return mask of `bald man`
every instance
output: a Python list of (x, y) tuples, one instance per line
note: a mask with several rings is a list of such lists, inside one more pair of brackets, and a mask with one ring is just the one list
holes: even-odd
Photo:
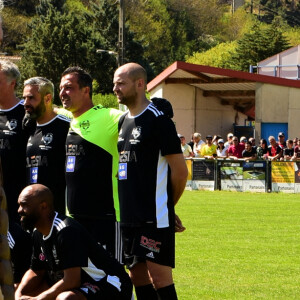
[(176, 289), (173, 282), (172, 273), (175, 263), (175, 230), (180, 231), (185, 230), (179, 219), (175, 217), (174, 207), (184, 190), (187, 177), (187, 169), (181, 149), (181, 145), (173, 122), (166, 114), (146, 98), (145, 92), (147, 79), (145, 70), (140, 65), (133, 63), (123, 65), (114, 73), (114, 91), (120, 104), (126, 105), (129, 111), (120, 118), (118, 146), (119, 156), (119, 192), (121, 219), (121, 226), (124, 246), (125, 262), (130, 271), (130, 276), (135, 287), (137, 299), (166, 299), (170, 300), (177, 299)]
[(34, 297), (42, 298), (46, 297), (50, 299), (66, 299), (70, 297), (73, 299), (87, 300), (91, 299), (116, 300), (127, 300), (131, 299), (132, 291), (132, 285), (129, 277), (123, 267), (104, 250), (91, 236), (86, 229), (73, 219), (60, 214), (54, 211), (52, 193), (46, 186), (39, 184), (34, 184), (25, 188), (21, 193), (18, 200), (19, 207), (18, 212), (21, 217), (21, 223), (24, 228), (30, 230), (34, 228), (33, 237), (34, 245), (30, 268), (24, 276), (15, 294), (15, 299), (30, 299)]
[(70, 130), (67, 136), (66, 143), (66, 166), (65, 170), (67, 191), (67, 205), (68, 213), (85, 227), (94, 237), (99, 242), (118, 260), (121, 261), (121, 239), (119, 231), (119, 205), (116, 174), (118, 169), (118, 153), (117, 149), (118, 127), (118, 121), (122, 112), (111, 108), (105, 108), (100, 105), (94, 106), (92, 100), (92, 78), (88, 72), (79, 67), (70, 67), (63, 72), (60, 85), (60, 98), (64, 108), (73, 114), (73, 119), (70, 125)]

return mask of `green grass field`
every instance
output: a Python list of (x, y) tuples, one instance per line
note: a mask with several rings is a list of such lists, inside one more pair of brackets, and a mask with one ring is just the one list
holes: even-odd
[(180, 217), (187, 228), (185, 232), (176, 234), (176, 267), (174, 271), (174, 278), (179, 300), (206, 299), (300, 299), (300, 194), (270, 193), (266, 194), (217, 191), (213, 192), (199, 191), (186, 191), (176, 207), (176, 212)]

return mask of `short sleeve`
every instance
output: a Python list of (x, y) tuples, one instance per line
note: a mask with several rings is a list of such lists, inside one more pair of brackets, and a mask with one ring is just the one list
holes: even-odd
[(60, 262), (60, 269), (63, 270), (70, 268), (77, 267), (86, 267), (88, 263), (88, 243), (84, 237), (81, 231), (74, 227), (69, 226), (60, 231), (57, 238), (58, 245), (57, 246), (57, 252)]
[(171, 154), (178, 154), (182, 153), (180, 140), (177, 134), (175, 126), (172, 120), (169, 118), (163, 115), (164, 116), (159, 116), (157, 119), (157, 125), (155, 130), (157, 131), (158, 139), (162, 156), (168, 155)]

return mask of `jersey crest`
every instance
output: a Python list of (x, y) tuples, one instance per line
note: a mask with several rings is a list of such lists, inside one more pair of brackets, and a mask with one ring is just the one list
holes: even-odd
[(79, 127), (86, 131), (87, 130), (89, 129), (90, 125), (90, 124), (89, 120), (85, 120), (85, 121), (80, 122), (79, 126), (81, 126)]
[(135, 128), (132, 130), (132, 136), (135, 138), (133, 139), (137, 139), (141, 134), (141, 127), (139, 126)]
[(52, 133), (48, 133), (42, 137), (42, 141), (43, 141), (45, 145), (49, 145), (53, 140), (53, 135)]
[(10, 130), (12, 131), (13, 130), (17, 127), (17, 120), (15, 119), (11, 119), (13, 120), (7, 121), (6, 125), (9, 129)]

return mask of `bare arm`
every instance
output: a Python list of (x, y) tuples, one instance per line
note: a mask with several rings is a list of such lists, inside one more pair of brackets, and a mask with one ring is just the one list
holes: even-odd
[[(69, 291), (80, 286), (80, 282), (81, 278), (80, 276), (81, 272), (81, 268), (79, 267), (73, 267), (75, 268), (71, 268), (64, 270), (64, 275), (63, 279), (62, 279), (46, 290), (44, 291), (35, 298), (40, 300), (45, 299), (56, 299), (57, 296), (61, 293), (65, 291)], [(32, 299), (31, 297), (23, 296), (20, 298), (23, 300)]]
[(187, 179), (188, 173), (187, 167), (183, 156), (182, 154), (169, 154), (171, 155), (166, 155), (165, 157), (170, 167), (171, 171), (171, 176), (172, 190), (174, 205), (176, 205), (180, 198), (185, 188), (186, 183)]
[(39, 294), (41, 286), (43, 285), (45, 272), (44, 270), (36, 271), (29, 269), (24, 275), (15, 293), (15, 298), (16, 300), (20, 299), (20, 297), (24, 295), (28, 295), (33, 296)]

